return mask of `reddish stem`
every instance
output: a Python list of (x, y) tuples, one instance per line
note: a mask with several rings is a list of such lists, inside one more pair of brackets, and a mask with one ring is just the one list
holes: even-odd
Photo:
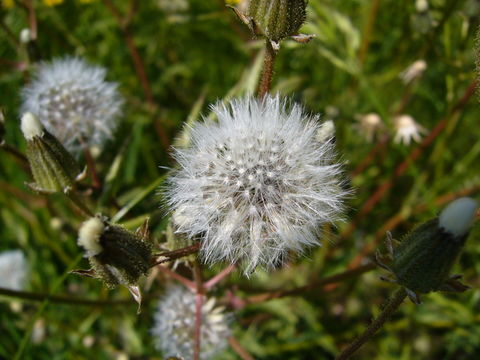
[(239, 357), (243, 360), (254, 360), (254, 359), (241, 345), (235, 337), (231, 336), (228, 340), (229, 343), (232, 348)]
[(157, 269), (165, 274), (170, 277), (178, 281), (188, 288), (192, 290), (196, 290), (196, 284), (192, 281), (186, 278), (164, 266), (159, 265), (158, 264)]
[(203, 286), (207, 291), (211, 289), (218, 283), (225, 278), (236, 269), (236, 267), (233, 263), (224, 269), (219, 273), (206, 282), (205, 282)]
[(204, 298), (204, 289), (201, 271), (198, 261), (194, 261), (193, 266), (193, 271), (195, 282), (196, 289), (195, 304), (195, 318), (194, 339), (193, 360), (200, 360), (201, 344), (201, 337), (202, 315), (202, 309)]

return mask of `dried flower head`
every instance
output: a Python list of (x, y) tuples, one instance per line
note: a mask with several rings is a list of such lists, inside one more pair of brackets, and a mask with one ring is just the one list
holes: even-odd
[(126, 285), (136, 285), (140, 276), (147, 274), (151, 264), (152, 248), (150, 241), (137, 233), (133, 233), (118, 225), (109, 223), (105, 217), (99, 215), (86, 220), (79, 229), (78, 244), (84, 248), (88, 259), (92, 267), (93, 275), (103, 280), (108, 287), (113, 287), (119, 284)]
[(429, 131), (419, 124), (409, 115), (403, 114), (405, 115), (400, 115), (394, 118), (394, 126), (396, 131), (394, 139), (394, 143), (404, 143), (405, 145), (409, 145), (412, 139), (416, 142), (420, 142), (421, 138), (421, 134), (427, 134)]
[(191, 144), (189, 148), (175, 150), (174, 155), (181, 168), (174, 172), (167, 182), (166, 196), (174, 215), (177, 231), (202, 240), (201, 257), (209, 264), (223, 259), (234, 263), (245, 259), (247, 275), (259, 265), (269, 267), (279, 265), (290, 251), (301, 252), (307, 247), (319, 244), (319, 225), (337, 220), (342, 208), (342, 201), (346, 193), (342, 188), (341, 166), (336, 163), (332, 141), (319, 142), (316, 137), (319, 128), (318, 117), (311, 117), (305, 114), (299, 105), (289, 106), (288, 102), (277, 97), (266, 96), (263, 100), (251, 97), (235, 100), (228, 105), (218, 104), (212, 108), (218, 118), (218, 123), (199, 123), (190, 128)]
[[(167, 288), (167, 293), (162, 297), (158, 303), (154, 326), (152, 332), (154, 336), (157, 349), (161, 351), (165, 357), (170, 356), (176, 356), (182, 358), (189, 359), (193, 359), (195, 322), (195, 294), (186, 288), (179, 286), (172, 286)], [(202, 306), (201, 333), (201, 343), (200, 359), (211, 359), (227, 346), (227, 339), (230, 334), (230, 330), (228, 324), (228, 317), (224, 312), (223, 307), (215, 307), (215, 300), (212, 298), (208, 299), (204, 298), (205, 301)]]
[(25, 257), (21, 250), (13, 250), (0, 253), (0, 287), (12, 290), (24, 290), (28, 277), (29, 271), (29, 267)]
[(359, 115), (355, 117), (358, 122), (355, 126), (360, 134), (365, 137), (368, 142), (372, 142), (379, 134), (385, 127), (380, 116), (375, 113), (369, 113), (365, 115)]
[(416, 61), (409, 66), (402, 72), (400, 73), (400, 77), (405, 84), (408, 84), (420, 77), (421, 77), (427, 68), (427, 64), (425, 60), (420, 59)]
[(117, 90), (117, 84), (105, 81), (106, 72), (104, 68), (88, 65), (83, 59), (68, 57), (41, 64), (34, 73), (33, 81), (24, 88), (22, 92), (23, 101), (22, 112), (31, 112), (37, 115), (47, 130), (59, 139), (68, 150), (76, 152), (87, 146), (102, 146), (112, 135), (117, 126), (117, 121), (121, 111), (122, 100)]

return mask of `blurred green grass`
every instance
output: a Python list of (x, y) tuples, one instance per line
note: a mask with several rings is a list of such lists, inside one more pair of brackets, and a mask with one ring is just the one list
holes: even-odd
[[(38, 45), (44, 60), (67, 54), (81, 56), (108, 68), (108, 79), (117, 81), (126, 100), (124, 121), (116, 137), (98, 159), (100, 174), (110, 174), (103, 193), (94, 195), (100, 202), (97, 210), (113, 216), (119, 210), (111, 201), (117, 199), (119, 207), (134, 204), (121, 220), (133, 229), (150, 213), (155, 236), (163, 240), (166, 223), (158, 194), (141, 194), (166, 172), (158, 166), (173, 166), (160, 130), (164, 130), (170, 143), (178, 136), (184, 121), (198, 119), (200, 114), (207, 115), (210, 102), (254, 91), (259, 72), (262, 42), (254, 39), (221, 1), (190, 0), (188, 9), (179, 13), (167, 13), (154, 1), (136, 2), (136, 11), (129, 28), (145, 66), (155, 103), (148, 105), (118, 23), (101, 0), (89, 3), (67, 0), (53, 7), (35, 1), (39, 30)], [(479, 24), (480, 3), (474, 0), (431, 0), (427, 14), (417, 12), (414, 1), (353, 1), (310, 0), (307, 24), (301, 30), (318, 35), (308, 46), (285, 41), (277, 60), (273, 89), (304, 103), (309, 111), (324, 114), (334, 106), (338, 149), (349, 173), (362, 163), (375, 146), (363, 140), (354, 127), (356, 114), (379, 113), (393, 133), (392, 120), (408, 90), (412, 93), (403, 111), (430, 130), (449, 114), (475, 78), (474, 38)], [(403, 218), (392, 231), (396, 238), (439, 211), (444, 196), (467, 190), (478, 199), (480, 147), (479, 105), (475, 96), (447, 121), (446, 128), (425, 148), (367, 215), (358, 221), (348, 237), (338, 236), (351, 226), (351, 221), (380, 185), (393, 176), (397, 167), (415, 147), (387, 143), (368, 166), (351, 180), (356, 193), (349, 203), (348, 220), (324, 239), (324, 245), (283, 270), (268, 275), (261, 273), (249, 281), (234, 274), (227, 285), (248, 288), (289, 288), (302, 285), (313, 279), (343, 271), (366, 245), (376, 240), (378, 232), (393, 215)], [(345, 282), (329, 292), (322, 288), (299, 297), (284, 298), (248, 307), (234, 315), (235, 336), (256, 359), (329, 359), (366, 326), (395, 287), (378, 280), (379, 270)], [(29, 341), (22, 359), (108, 359), (112, 358), (161, 359), (161, 355), (154, 348), (150, 333), (154, 300), (163, 290), (155, 285), (148, 293), (143, 314), (135, 316), (135, 306), (90, 307), (48, 303), (34, 324), (39, 303), (11, 304), (12, 299), (0, 297), (0, 358), (13, 358), (29, 328), (46, 331), (42, 341)], [(360, 359), (474, 359), (480, 356), (480, 269), (477, 225), (456, 267), (473, 289), (463, 294), (426, 296), (421, 307), (406, 302), (384, 329), (358, 353)], [(80, 253), (75, 232), (80, 220), (59, 195), (47, 198), (30, 193), (23, 184), (28, 178), (15, 161), (3, 152), (0, 156), (0, 250), (22, 248), (32, 265), (29, 290), (42, 293), (51, 290)], [(26, 60), (25, 49), (18, 46), (0, 29), (0, 105), (6, 116), (6, 142), (23, 150), (25, 145), (18, 127), (19, 92), (28, 77), (28, 71), (20, 71), (18, 65)], [(129, 295), (123, 288), (108, 292), (96, 281), (68, 275), (56, 292), (83, 298), (125, 298)], [(19, 4), (0, 11), (0, 18), (16, 38), (28, 24), (26, 11)], [(423, 77), (407, 90), (398, 74), (419, 58), (429, 65)], [(113, 1), (122, 13), (128, 12), (130, 1)], [(228, 351), (219, 358), (236, 359), (233, 351)], [(116, 158), (117, 168), (110, 168)]]

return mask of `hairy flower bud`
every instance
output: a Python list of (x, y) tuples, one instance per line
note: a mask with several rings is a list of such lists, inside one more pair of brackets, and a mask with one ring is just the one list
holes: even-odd
[(36, 183), (30, 185), (35, 191), (51, 193), (61, 191), (65, 191), (72, 187), (76, 178), (80, 175), (80, 167), (72, 156), (55, 137), (45, 130), (35, 115), (28, 112), (22, 116), (21, 123), (21, 128), (27, 143), (26, 153), (34, 179)]
[(255, 22), (255, 31), (266, 36), (270, 40), (277, 42), (289, 36), (297, 35), (300, 28), (306, 18), (306, 12), (307, 0), (251, 0), (248, 8), (247, 15)]
[(398, 246), (393, 249), (393, 261), (389, 269), (393, 273), (396, 282), (405, 287), (415, 302), (419, 302), (417, 294), (440, 290), (451, 291), (462, 291), (467, 288), (457, 280), (458, 276), (450, 277), (450, 271), (467, 238), (475, 216), (477, 204), (472, 198), (460, 198), (451, 203), (443, 210), (439, 216), (424, 223), (405, 236)]
[(135, 233), (129, 231), (120, 226), (110, 224), (107, 219), (101, 216), (97, 216), (89, 219), (83, 223), (79, 231), (78, 244), (86, 250), (86, 254), (92, 267), (91, 275), (100, 279), (109, 287), (112, 288), (120, 284), (128, 286), (131, 285), (136, 285), (140, 276), (146, 275), (151, 265), (152, 251), (151, 245), (147, 238)]

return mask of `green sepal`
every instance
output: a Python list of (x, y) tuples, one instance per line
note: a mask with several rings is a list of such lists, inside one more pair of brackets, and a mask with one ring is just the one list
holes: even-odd
[(253, 20), (254, 24), (254, 30), (257, 35), (263, 35), (272, 41), (277, 42), (287, 37), (297, 35), (300, 28), (305, 21), (306, 17), (306, 12), (307, 0), (250, 0), (247, 12), (247, 16)]
[(102, 253), (89, 258), (90, 263), (95, 273), (96, 277), (100, 278), (110, 289), (120, 284), (126, 286), (137, 285), (140, 276), (147, 274), (151, 266), (152, 256), (152, 246), (149, 239), (143, 238), (119, 226), (107, 224), (105, 229), (100, 238), (100, 244), (102, 248)]
[(395, 247), (393, 253), (393, 260), (390, 266), (392, 271), (396, 278), (396, 282), (414, 292), (423, 293), (440, 290), (447, 280), (449, 279), (450, 271), (464, 244), (468, 234), (460, 237), (456, 237), (439, 226), (439, 219), (435, 218), (423, 224), (405, 236), (398, 246)]

